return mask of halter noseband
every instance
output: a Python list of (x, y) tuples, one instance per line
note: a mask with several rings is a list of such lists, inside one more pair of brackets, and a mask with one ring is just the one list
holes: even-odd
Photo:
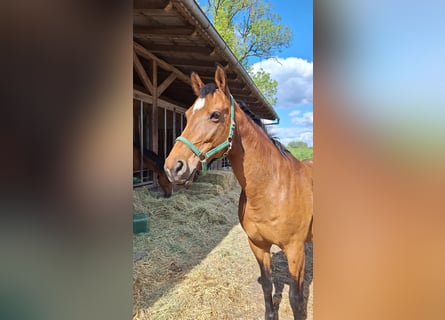
[(232, 141), (233, 133), (235, 125), (234, 118), (234, 100), (232, 95), (230, 95), (231, 106), (230, 111), (230, 126), (228, 138), (225, 141), (209, 151), (205, 153), (201, 152), (196, 146), (187, 139), (182, 136), (177, 137), (176, 140), (182, 142), (192, 150), (199, 158), (202, 165), (202, 172), (205, 176), (207, 172), (207, 160), (212, 156), (225, 148), (227, 148), (222, 157), (225, 157), (232, 148)]

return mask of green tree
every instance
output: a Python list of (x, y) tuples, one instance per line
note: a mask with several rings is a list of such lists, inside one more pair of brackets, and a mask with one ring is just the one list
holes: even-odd
[(306, 142), (300, 141), (291, 141), (287, 144), (287, 148), (308, 148), (308, 146)]
[(288, 143), (286, 147), (291, 154), (296, 158), (300, 160), (309, 159), (309, 158), (313, 158), (313, 149), (312, 147), (308, 147), (307, 143), (302, 141), (292, 141)]
[(251, 68), (247, 68), (248, 71), (259, 90), (261, 91), (269, 103), (273, 106), (276, 104), (276, 98), (278, 82), (270, 77), (270, 74), (262, 69), (256, 72), (252, 72)]
[(263, 70), (255, 72), (249, 68), (249, 58), (256, 57), (256, 58), (265, 59), (272, 57), (275, 53), (280, 52), (282, 48), (289, 46), (292, 38), (292, 32), (288, 26), (281, 24), (281, 16), (273, 12), (271, 6), (263, 0), (208, 0), (208, 5), (204, 9), (215, 27), (240, 62), (249, 72), (256, 85), (272, 106), (276, 104), (277, 81), (271, 79), (269, 74)]

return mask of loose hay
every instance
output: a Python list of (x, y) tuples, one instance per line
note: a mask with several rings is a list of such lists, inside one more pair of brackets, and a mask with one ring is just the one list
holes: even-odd
[[(134, 273), (133, 277), (134, 305), (133, 314), (137, 314), (139, 310), (148, 308), (173, 285), (183, 278), (184, 274), (205, 258), (209, 251), (219, 243), (234, 225), (238, 223), (236, 212), (240, 189), (231, 172), (217, 172), (201, 178), (188, 189), (181, 189), (170, 198), (158, 198), (156, 194), (145, 188), (140, 188), (134, 191), (133, 198), (134, 212), (149, 214), (150, 220), (150, 232), (134, 236)], [(208, 183), (208, 178), (221, 183), (215, 185)]]
[[(150, 218), (150, 232), (134, 235), (133, 304), (133, 319), (142, 319), (259, 319), (263, 317), (264, 308), (261, 287), (256, 281), (259, 275), (258, 265), (248, 245), (246, 235), (239, 225), (237, 213), (240, 188), (233, 174), (227, 171), (212, 171), (207, 176), (201, 177), (188, 189), (182, 188), (169, 199), (159, 198), (157, 194), (141, 188), (134, 191), (134, 211), (148, 214)], [(280, 309), (280, 319), (291, 319), (292, 315), (288, 300), (286, 287)], [(312, 295), (308, 307), (308, 319), (312, 319), (311, 311), (312, 303)], [(283, 268), (281, 260), (275, 269)]]

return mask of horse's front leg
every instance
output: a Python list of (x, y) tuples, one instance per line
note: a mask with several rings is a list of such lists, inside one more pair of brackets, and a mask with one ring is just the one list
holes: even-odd
[(270, 246), (262, 247), (258, 246), (249, 239), (249, 243), (252, 250), (259, 264), (260, 268), (261, 275), (259, 281), (262, 286), (265, 304), (265, 320), (278, 320), (278, 314), (274, 307), (273, 301), (272, 297), (273, 285), (271, 274), (271, 265), (270, 250)]

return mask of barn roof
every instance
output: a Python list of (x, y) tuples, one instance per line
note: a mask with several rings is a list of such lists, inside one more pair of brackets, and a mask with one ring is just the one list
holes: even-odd
[[(258, 89), (250, 77), (194, 0), (134, 0), (133, 41), (135, 57), (145, 70), (151, 70), (150, 60), (157, 60), (158, 70), (157, 84), (164, 84), (160, 98), (185, 108), (191, 106), (196, 97), (191, 89), (189, 77), (192, 71), (197, 72), (205, 83), (213, 82), (216, 64), (221, 64), (225, 69), (232, 95), (238, 100), (243, 100), (256, 115), (264, 119), (280, 120), (277, 114)], [(144, 81), (138, 76), (134, 74), (134, 87), (140, 89), (144, 87)]]

